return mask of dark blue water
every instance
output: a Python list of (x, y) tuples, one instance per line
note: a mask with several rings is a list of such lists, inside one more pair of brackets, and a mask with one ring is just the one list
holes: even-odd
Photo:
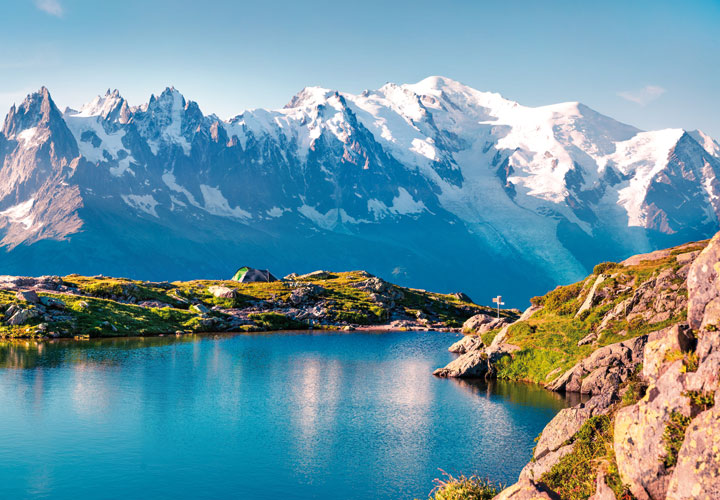
[(281, 334), (109, 340), (31, 344), (0, 343), (0, 498), (117, 498), (369, 499), (426, 498), (441, 470), (478, 474), (506, 482), (514, 480), (530, 456), (534, 438), (567, 401), (531, 385), (498, 383), (491, 386), (433, 378), (431, 371), (452, 359), (446, 348), (456, 338), (455, 334), (395, 332), (383, 334)]

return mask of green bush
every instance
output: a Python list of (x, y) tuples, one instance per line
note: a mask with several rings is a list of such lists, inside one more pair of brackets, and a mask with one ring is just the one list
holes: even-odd
[(467, 477), (463, 475), (456, 477), (444, 472), (444, 478), (435, 480), (436, 485), (430, 495), (430, 500), (490, 500), (498, 494), (500, 488), (488, 480), (479, 477), (474, 475)]
[(677, 462), (677, 456), (684, 440), (685, 432), (691, 421), (691, 418), (676, 411), (671, 411), (670, 420), (666, 426), (663, 435), (663, 440), (665, 444), (665, 456), (659, 458), (667, 469), (675, 466)]
[(583, 287), (583, 282), (578, 282), (570, 285), (558, 287), (546, 295), (544, 301), (543, 301), (545, 309), (549, 311), (555, 311), (561, 314), (567, 314), (574, 313), (576, 308), (569, 304), (577, 299)]
[(614, 262), (602, 262), (593, 267), (593, 274), (597, 275), (602, 274), (619, 266), (619, 264)]
[(599, 462), (606, 458), (612, 442), (612, 426), (610, 418), (606, 415), (589, 417), (571, 440), (573, 447), (572, 451), (563, 457), (547, 472), (541, 476), (541, 481), (544, 482), (564, 499), (571, 500), (587, 499), (595, 492), (596, 484), (597, 469)]
[(306, 329), (308, 325), (305, 323), (291, 318), (285, 315), (277, 313), (259, 313), (249, 314), (248, 318), (254, 321), (256, 325), (265, 330), (272, 331), (283, 330)]

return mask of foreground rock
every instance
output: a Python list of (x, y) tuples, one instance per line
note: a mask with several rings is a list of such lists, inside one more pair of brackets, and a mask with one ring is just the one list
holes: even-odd
[[(720, 499), (720, 408), (715, 406), (720, 393), (720, 232), (700, 253), (694, 243), (680, 249), (657, 252), (626, 261), (627, 267), (649, 261), (676, 263), (670, 271), (661, 271), (633, 291), (630, 302), (609, 294), (596, 280), (582, 288), (584, 295), (574, 302), (579, 306), (597, 301), (615, 300), (605, 309), (612, 319), (600, 318), (593, 323), (599, 329), (633, 315), (645, 321), (656, 316), (666, 307), (684, 306), (687, 313), (674, 323), (642, 335), (594, 349), (570, 369), (557, 375), (545, 386), (552, 390), (584, 393), (593, 396), (586, 402), (560, 411), (545, 428), (539, 438), (531, 461), (521, 472), (518, 483), (509, 487), (496, 498), (556, 498), (571, 485), (593, 500), (609, 500), (615, 498), (636, 498), (640, 500), (681, 499)], [(480, 347), (454, 360), (455, 372), (491, 374), (491, 347)], [(582, 448), (587, 442), (600, 447), (594, 460), (588, 462)], [(471, 354), (480, 368), (459, 361)], [(604, 432), (587, 424), (604, 421)], [(592, 305), (578, 317), (592, 313)], [(682, 287), (687, 290), (687, 298), (683, 298)], [(677, 282), (685, 275), (686, 283)], [(667, 318), (679, 318), (675, 313)]]

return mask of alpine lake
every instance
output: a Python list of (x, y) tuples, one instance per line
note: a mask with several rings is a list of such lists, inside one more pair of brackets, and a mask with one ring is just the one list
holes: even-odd
[(159, 337), (0, 343), (0, 413), (4, 425), (0, 445), (0, 498), (126, 498), (358, 499), (426, 499), (442, 472), (474, 474), (510, 484), (530, 458), (536, 436), (557, 412), (575, 402), (534, 385), (505, 382), (463, 381), (434, 378), (431, 372), (454, 358), (446, 348), (460, 337), (452, 332), (382, 332), (288, 332), (247, 335), (196, 335)]

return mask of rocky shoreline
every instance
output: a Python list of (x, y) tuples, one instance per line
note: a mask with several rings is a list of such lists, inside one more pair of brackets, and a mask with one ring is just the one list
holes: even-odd
[[(32, 277), (0, 276), (0, 338), (74, 338), (163, 335), (202, 332), (242, 332), (313, 329), (338, 330), (420, 330), (458, 331), (467, 318), (492, 309), (474, 304), (464, 293), (440, 294), (397, 286), (362, 271), (335, 273), (321, 271), (302, 276), (292, 275), (276, 282), (242, 283), (230, 281), (150, 282), (101, 276), (87, 277), (77, 275)], [(515, 311), (502, 311), (503, 316), (515, 318)]]
[[(477, 377), (526, 378), (543, 384), (548, 390), (588, 394), (590, 400), (559, 412), (540, 434), (531, 460), (521, 472), (517, 483), (503, 490), (495, 499), (587, 499), (600, 500), (636, 498), (642, 500), (720, 498), (720, 410), (713, 405), (720, 392), (720, 233), (709, 242), (701, 242), (633, 257), (619, 264), (603, 263), (584, 282), (558, 289), (539, 299), (514, 323), (502, 325), (486, 343), (488, 332), (479, 328), (449, 348), (461, 356), (434, 374), (449, 377)], [(535, 373), (529, 363), (522, 372), (518, 361), (530, 348), (541, 352), (557, 340), (544, 329), (544, 323), (564, 328), (565, 354)], [(568, 369), (560, 368), (579, 357)]]

